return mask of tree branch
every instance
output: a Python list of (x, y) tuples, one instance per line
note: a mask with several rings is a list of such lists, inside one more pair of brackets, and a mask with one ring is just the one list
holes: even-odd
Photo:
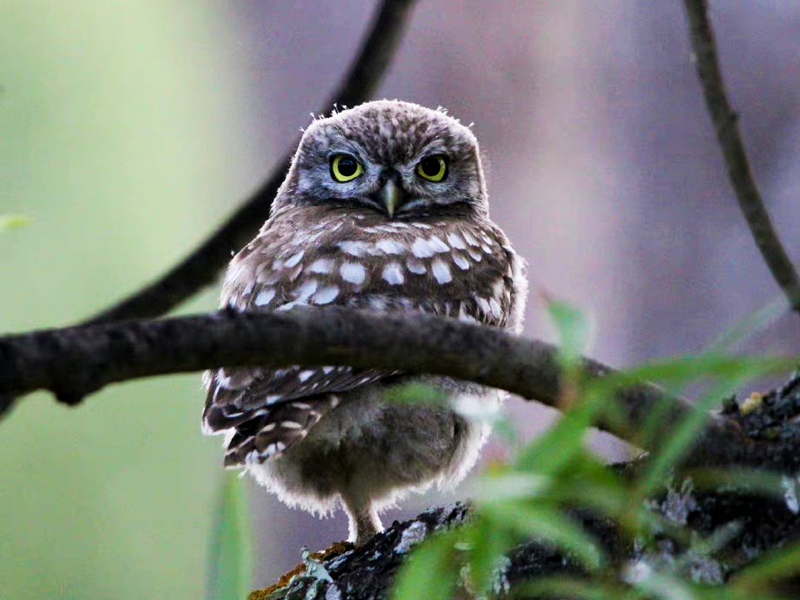
[[(0, 398), (48, 389), (63, 403), (73, 404), (110, 383), (151, 376), (194, 371), (221, 366), (348, 365), (367, 368), (391, 368), (408, 372), (446, 375), (502, 389), (556, 408), (561, 397), (560, 370), (556, 348), (544, 342), (520, 338), (498, 330), (431, 315), (380, 314), (370, 311), (335, 308), (266, 313), (241, 313), (227, 311), (206, 315), (150, 321), (136, 321), (48, 330), (0, 338)], [(647, 445), (655, 449), (669, 436), (673, 426), (695, 410), (686, 400), (670, 396), (654, 385), (643, 383), (617, 389), (616, 396), (621, 410), (628, 417), (625, 425), (614, 419), (601, 420), (598, 426), (624, 439), (638, 443), (635, 433), (655, 410), (664, 411), (658, 434)], [(739, 427), (729, 419), (710, 416), (705, 435), (698, 443), (690, 460), (705, 464), (737, 462), (764, 464), (763, 452), (753, 454)], [(614, 374), (614, 370), (594, 360), (584, 359), (585, 375), (592, 380)]]
[(683, 0), (689, 21), (692, 45), (696, 61), (696, 66), (706, 102), (728, 170), (729, 178), (734, 189), (740, 206), (756, 243), (775, 280), (784, 292), (793, 310), (800, 313), (800, 279), (776, 232), (753, 177), (750, 164), (738, 129), (737, 115), (732, 109), (727, 97), (717, 54), (715, 38), (709, 17), (707, 0)]
[[(92, 318), (88, 323), (102, 323), (128, 319), (153, 317), (165, 314), (206, 286), (212, 284), (220, 271), (230, 258), (230, 250), (238, 250), (254, 236), (268, 215), (273, 200), (289, 168), (293, 152), (289, 151), (283, 158), (267, 181), (215, 232), (190, 254), (161, 277), (117, 304)], [(332, 97), (324, 104), (321, 112), (326, 113), (335, 105), (350, 106), (367, 101), (377, 88), (394, 56), (405, 30), (414, 0), (383, 0), (357, 55), (346, 76)]]

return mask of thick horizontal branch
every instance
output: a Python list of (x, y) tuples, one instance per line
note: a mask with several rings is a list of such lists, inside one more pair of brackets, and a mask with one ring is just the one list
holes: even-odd
[[(98, 323), (137, 318), (155, 317), (165, 314), (206, 286), (214, 282), (219, 272), (230, 259), (231, 251), (237, 251), (254, 237), (269, 214), (271, 204), (289, 168), (293, 151), (289, 150), (265, 183), (214, 233), (180, 262), (159, 278), (114, 306), (95, 316), (89, 322)], [(381, 81), (398, 48), (415, 0), (383, 0), (355, 59), (333, 96), (323, 104), (322, 113), (328, 113), (335, 105), (350, 106), (369, 100)]]
[[(432, 315), (399, 315), (335, 308), (266, 313), (239, 313), (227, 311), (201, 316), (54, 329), (0, 338), (0, 397), (27, 393), (36, 390), (50, 390), (62, 403), (75, 404), (107, 384), (144, 377), (194, 371), (221, 366), (264, 365), (278, 367), (295, 364), (312, 365), (347, 365), (369, 368), (391, 368), (413, 373), (432, 373), (478, 382), (557, 408), (561, 393), (560, 371), (556, 348), (543, 342), (521, 338), (497, 330)], [(628, 417), (627, 426), (616, 420), (602, 421), (599, 426), (624, 439), (632, 440), (632, 434), (658, 406), (666, 405), (661, 430), (666, 437), (672, 426), (694, 410), (686, 400), (669, 396), (655, 385), (636, 384), (617, 390), (620, 407)], [(712, 416), (698, 457), (705, 462), (721, 462), (740, 454), (741, 433), (726, 420)], [(583, 364), (588, 378), (609, 376), (614, 370), (588, 358)], [(651, 440), (655, 448), (664, 438)]]
[(691, 41), (696, 60), (696, 66), (706, 102), (728, 170), (728, 175), (754, 239), (773, 277), (783, 291), (794, 311), (800, 312), (800, 278), (777, 234), (754, 179), (748, 157), (738, 128), (737, 117), (728, 100), (719, 62), (714, 33), (709, 17), (707, 0), (683, 0), (691, 29)]

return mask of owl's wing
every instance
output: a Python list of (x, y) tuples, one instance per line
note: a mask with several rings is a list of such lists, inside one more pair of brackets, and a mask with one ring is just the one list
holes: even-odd
[[(511, 301), (511, 271), (502, 241), (482, 232), (465, 232), (447, 237), (448, 243), (421, 230), (393, 237), (384, 235), (373, 243), (353, 241), (351, 231), (339, 243), (302, 244), (302, 248), (279, 235), (256, 240), (232, 260), (223, 290), (223, 304), (238, 310), (287, 310), (297, 305), (335, 305), (382, 310), (419, 311), (450, 316), (494, 326), (505, 326)], [(300, 441), (324, 414), (338, 404), (343, 393), (400, 374), (395, 371), (332, 366), (312, 367), (293, 366), (286, 368), (222, 368), (205, 373), (205, 382), (208, 389), (203, 427), (210, 434), (235, 429), (226, 454), (225, 464), (230, 466), (263, 461)]]

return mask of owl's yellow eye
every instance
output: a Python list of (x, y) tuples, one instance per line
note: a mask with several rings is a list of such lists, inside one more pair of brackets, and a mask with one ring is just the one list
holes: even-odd
[(419, 162), (417, 169), (417, 173), (426, 180), (433, 182), (440, 182), (444, 181), (448, 173), (447, 166), (447, 162), (445, 157), (440, 155), (428, 156)]
[(331, 176), (336, 181), (342, 183), (351, 181), (362, 175), (364, 171), (363, 167), (356, 158), (348, 154), (338, 154), (331, 157), (330, 168)]

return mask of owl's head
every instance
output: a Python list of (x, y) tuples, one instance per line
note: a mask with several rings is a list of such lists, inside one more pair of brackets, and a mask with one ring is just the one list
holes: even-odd
[(456, 207), (482, 212), (487, 211), (487, 197), (477, 141), (470, 129), (440, 110), (433, 110), (407, 102), (383, 100), (366, 103), (354, 108), (338, 112), (327, 118), (315, 120), (305, 131), (283, 188), (276, 201), (276, 207), (300, 203), (345, 205), (376, 211), (390, 218), (398, 218), (430, 215)]

